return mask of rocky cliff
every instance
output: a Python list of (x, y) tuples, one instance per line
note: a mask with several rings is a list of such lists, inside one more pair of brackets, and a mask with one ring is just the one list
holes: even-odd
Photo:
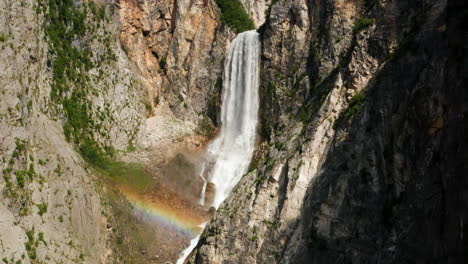
[(169, 107), (176, 116), (196, 123), (208, 114), (215, 121), (216, 108), (219, 104), (219, 88), (216, 84), (222, 73), (222, 64), (227, 45), (234, 35), (230, 29), (220, 23), (220, 12), (213, 1), (133, 1), (120, 1), (120, 18), (122, 25), (121, 39), (124, 46), (129, 49), (129, 56), (136, 64), (139, 70), (146, 79), (152, 107), (164, 106)]
[[(92, 8), (80, 2), (65, 1), (61, 3), (52, 1), (14, 1), (6, 0), (0, 2), (1, 9), (0, 20), (0, 62), (1, 112), (0, 122), (2, 170), (0, 180), (0, 239), (1, 243), (0, 254), (4, 263), (58, 263), (106, 261), (108, 248), (108, 236), (104, 214), (107, 210), (101, 203), (99, 188), (93, 178), (94, 173), (75, 150), (85, 145), (84, 140), (108, 150), (124, 150), (136, 143), (144, 116), (143, 91), (139, 88), (137, 76), (129, 71), (130, 64), (120, 46), (118, 39), (119, 28), (115, 21), (114, 8), (95, 2)], [(72, 13), (86, 8), (90, 13)], [(78, 28), (79, 24), (87, 24), (87, 28)], [(67, 29), (71, 19), (75, 25)], [(85, 139), (81, 136), (85, 133), (90, 136)]]
[[(118, 161), (121, 157), (142, 163), (149, 163), (151, 155), (197, 134), (206, 135), (212, 128), (219, 102), (218, 82), (226, 47), (234, 33), (219, 22), (219, 11), (213, 2), (179, 1), (94, 1), (66, 0), (21, 1), (1, 0), (0, 5), (0, 84), (2, 96), (0, 100), (0, 156), (2, 161), (0, 175), (0, 259), (6, 263), (112, 263), (147, 262), (152, 257), (141, 253), (154, 246), (154, 238), (146, 238), (152, 231), (132, 215), (131, 208), (116, 188), (112, 177), (119, 176), (132, 167)], [(167, 154), (158, 152), (158, 159), (170, 158), (173, 152)], [(200, 139), (194, 139), (187, 144), (200, 145)], [(116, 174), (111, 170), (120, 170), (120, 174)]]
[[(240, 7), (231, 2), (204, 0), (55, 0), (27, 1), (0, 0), (0, 202), (0, 259), (5, 263), (165, 263), (179, 254), (166, 243), (165, 233), (134, 216), (132, 208), (117, 187), (123, 183), (138, 184), (142, 181), (161, 179), (164, 171), (187, 172), (169, 165), (182, 163), (192, 175), (196, 169), (178, 154), (180, 149), (199, 150), (212, 134), (219, 112), (223, 60), (230, 42), (240, 28), (251, 28), (252, 22), (242, 24), (249, 14), (261, 35), (261, 96), (259, 137), (254, 158), (249, 170), (203, 231), (200, 242), (187, 262), (194, 263), (464, 263), (468, 257), (467, 226), (467, 105), (466, 6), (461, 0), (388, 1), (384, 0), (306, 0), (240, 1), (247, 12), (235, 11), (244, 21), (227, 21), (227, 7)], [(155, 193), (176, 207), (167, 190), (153, 188)], [(122, 160), (144, 164), (147, 169), (144, 174), (140, 167)], [(181, 248), (186, 238), (174, 240)], [(125, 173), (137, 170), (138, 178)]]
[(249, 173), (244, 177), (207, 226), (198, 245), (187, 263), (461, 263), (467, 260), (467, 209), (465, 205), (467, 185), (466, 174), (467, 93), (465, 87), (466, 66), (465, 31), (466, 12), (462, 12), (462, 1), (348, 1), (342, 0), (302, 1), (275, 1), (265, 24), (260, 29), (262, 36), (262, 73), (261, 140)]

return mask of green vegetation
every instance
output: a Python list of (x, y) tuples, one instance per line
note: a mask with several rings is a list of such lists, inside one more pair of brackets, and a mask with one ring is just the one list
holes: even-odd
[(15, 140), (16, 144), (16, 150), (20, 152), (22, 152), (26, 150), (26, 146), (25, 143), (20, 140), (21, 139), (16, 138)]
[(356, 114), (360, 109), (364, 103), (366, 98), (366, 90), (363, 90), (359, 92), (351, 98), (349, 105), (345, 112), (344, 113), (343, 112), (344, 118), (348, 119)]
[(236, 0), (216, 0), (216, 4), (217, 4), (221, 11), (221, 21), (225, 24), (232, 28), (236, 33), (240, 33), (246, 31), (255, 29), (255, 26), (252, 20), (247, 13), (243, 7), (240, 1)]
[(337, 121), (335, 122), (334, 127), (336, 130), (336, 125), (342, 123), (342, 122), (346, 122), (352, 118), (361, 108), (364, 105), (366, 97), (366, 90), (361, 90), (361, 91), (354, 95), (351, 99), (349, 103), (348, 107), (345, 111), (341, 113)]
[(146, 173), (141, 165), (137, 164), (115, 161), (110, 158), (106, 155), (102, 153), (96, 143), (92, 142), (88, 142), (82, 145), (79, 150), (85, 159), (91, 164), (101, 173), (112, 178), (119, 183), (141, 190), (145, 188), (151, 181), (151, 177)]
[(48, 204), (46, 203), (42, 203), (37, 205), (35, 206), (37, 206), (39, 210), (38, 214), (41, 216), (42, 216), (46, 213), (48, 208)]
[(35, 164), (31, 163), (27, 172), (27, 174), (30, 180), (33, 180), (34, 176), (36, 175), (34, 167), (34, 165)]
[(152, 107), (150, 103), (146, 103), (145, 106), (147, 112), (149, 115), (152, 111)]
[(61, 102), (65, 93), (70, 90), (69, 81), (75, 83), (82, 83), (84, 80), (84, 72), (92, 68), (91, 53), (88, 49), (81, 49), (72, 44), (75, 39), (82, 37), (86, 34), (86, 28), (85, 21), (87, 14), (86, 8), (81, 9), (76, 7), (73, 0), (49, 0), (41, 2), (44, 13), (45, 21), (45, 31), (51, 52), (55, 56), (55, 60), (53, 64), (52, 89), (51, 95), (53, 100)]
[(16, 196), (16, 193), (13, 188), (13, 184), (11, 180), (11, 176), (10, 175), (11, 169), (4, 169), (3, 172), (4, 175), (3, 176), (5, 181), (6, 187), (5, 185), (6, 196), (10, 197), (11, 196)]
[(100, 19), (98, 20), (104, 20), (106, 16), (105, 7), (103, 6), (99, 7), (93, 0), (89, 1), (89, 6), (93, 15), (98, 18)]
[(376, 20), (372, 18), (373, 19), (369, 18), (362, 16), (356, 21), (356, 23), (353, 30), (356, 33), (358, 33), (367, 28), (375, 24), (376, 22)]
[(47, 245), (47, 244), (44, 238), (44, 232), (39, 232), (38, 235), (38, 241), (42, 242), (42, 244), (43, 242), (46, 247)]
[(3, 33), (0, 33), (0, 42), (5, 42), (9, 40), (9, 36)]
[(28, 240), (25, 244), (26, 249), (31, 260), (35, 260), (37, 256), (36, 251), (37, 244), (35, 240), (34, 229), (26, 232), (26, 233)]
[(159, 60), (159, 65), (161, 69), (164, 73), (167, 73), (167, 67), (166, 69), (167, 64), (166, 57), (162, 57), (160, 61)]
[[(93, 62), (93, 53), (85, 42), (79, 45), (75, 44), (77, 39), (82, 40), (87, 36), (93, 35), (94, 26), (88, 26), (89, 22), (87, 19), (91, 18), (98, 21), (103, 21), (106, 17), (105, 6), (96, 4), (93, 0), (80, 7), (75, 5), (73, 0), (41, 0), (39, 10), (44, 13), (45, 33), (49, 44), (50, 52), (54, 58), (52, 68), (52, 82), (51, 97), (54, 103), (62, 105), (66, 120), (63, 127), (66, 139), (74, 144), (83, 158), (104, 175), (109, 176), (122, 183), (128, 184), (137, 188), (144, 188), (150, 179), (141, 166), (120, 162), (113, 161), (114, 149), (108, 146), (102, 146), (93, 139), (94, 127), (101, 127), (91, 118), (91, 110), (88, 95), (92, 93), (87, 72), (100, 63), (105, 59), (112, 59), (112, 54), (98, 58), (98, 62)], [(47, 211), (47, 206), (43, 207), (38, 206), (41, 215)], [(59, 176), (63, 173), (59, 167), (55, 171)], [(165, 68), (165, 57), (161, 61), (161, 67)], [(110, 43), (110, 38), (106, 37), (103, 42)], [(45, 161), (39, 160), (39, 164), (45, 165)], [(33, 175), (33, 167), (30, 174)]]
[(48, 40), (50, 51), (54, 58), (52, 69), (51, 99), (58, 104), (62, 104), (67, 120), (64, 126), (64, 132), (68, 141), (74, 140), (74, 143), (79, 146), (89, 139), (90, 130), (93, 123), (88, 114), (89, 103), (86, 97), (88, 91), (87, 82), (89, 77), (85, 73), (95, 66), (92, 60), (93, 55), (89, 48), (85, 47), (80, 47), (75, 44), (76, 39), (80, 39), (84, 37), (88, 30), (85, 23), (88, 13), (88, 7), (95, 14), (100, 13), (95, 3), (90, 0), (89, 7), (85, 5), (82, 9), (75, 5), (73, 0), (42, 0), (40, 3), (40, 9), (44, 14), (45, 33)]
[(17, 183), (20, 188), (24, 188), (25, 184), (25, 176), (27, 173), (27, 171), (23, 170), (19, 170), (15, 172), (16, 176)]

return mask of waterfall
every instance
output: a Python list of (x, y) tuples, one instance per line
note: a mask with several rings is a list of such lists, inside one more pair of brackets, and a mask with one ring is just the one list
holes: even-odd
[(205, 164), (203, 164), (203, 165), (200, 176), (204, 182), (203, 185), (201, 193), (201, 197), (199, 203), (200, 205), (204, 206), (205, 204), (205, 196), (206, 192), (207, 184), (208, 183), (204, 176), (205, 170)]
[(219, 136), (208, 146), (208, 155), (207, 159), (210, 164), (210, 175), (208, 180), (215, 185), (214, 205), (217, 209), (240, 179), (242, 175), (246, 173), (252, 157), (255, 145), (256, 129), (258, 120), (259, 96), (258, 85), (259, 87), (259, 61), (260, 45), (258, 33), (254, 31), (248, 31), (238, 35), (234, 40), (224, 66), (223, 85), (223, 93), (221, 115), (221, 127)]
[[(213, 205), (217, 209), (248, 169), (255, 145), (256, 129), (258, 121), (259, 97), (259, 63), (260, 45), (259, 36), (256, 31), (248, 31), (239, 34), (232, 43), (224, 65), (222, 106), (221, 113), (221, 126), (219, 135), (208, 147), (207, 158), (203, 168), (209, 170), (208, 180), (202, 177), (215, 185), (215, 195)], [(199, 236), (191, 241), (190, 246), (182, 252), (177, 264), (183, 263), (198, 242)], [(203, 188), (201, 196), (204, 200), (206, 188)]]

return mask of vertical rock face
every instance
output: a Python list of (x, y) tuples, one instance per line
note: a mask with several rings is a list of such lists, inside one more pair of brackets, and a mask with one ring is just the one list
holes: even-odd
[(133, 1), (121, 1), (120, 15), (122, 26), (121, 38), (123, 43), (129, 50), (129, 56), (136, 64), (139, 70), (147, 81), (153, 106), (166, 105), (179, 117), (193, 121), (200, 119), (200, 115), (215, 111), (208, 109), (215, 107), (219, 92), (216, 83), (222, 73), (222, 64), (227, 45), (234, 36), (231, 30), (219, 23), (219, 11), (213, 1), (191, 1), (185, 0), (171, 1)]
[(463, 66), (467, 60), (463, 44), (461, 2), (431, 1), (416, 3), (377, 1), (280, 1), (272, 6), (270, 15), (261, 30), (263, 59), (261, 86), (262, 101), (260, 134), (264, 139), (259, 145), (249, 173), (244, 177), (207, 226), (188, 263), (364, 263), (446, 262), (459, 263), (467, 259), (467, 208), (462, 204), (467, 194), (465, 136), (468, 128), (465, 116), (468, 109), (467, 97), (463, 76)]
[[(108, 235), (106, 229), (106, 217), (102, 214), (109, 210), (101, 204), (101, 196), (93, 178), (94, 173), (75, 150), (74, 144), (65, 138), (64, 125), (72, 116), (65, 117), (63, 105), (53, 99), (51, 90), (53, 75), (52, 65), (57, 62), (57, 54), (52, 51), (45, 35), (46, 27), (45, 11), (37, 1), (19, 1), (1, 0), (0, 5), (0, 147), (0, 255), (4, 263), (15, 263), (20, 260), (24, 263), (70, 263), (78, 261), (85, 263), (105, 262), (108, 257)], [(137, 80), (138, 76), (130, 70), (131, 66), (120, 46), (118, 39), (119, 30), (117, 17), (111, 14), (115, 9), (96, 1), (105, 16), (99, 19), (93, 14), (89, 14), (86, 21), (90, 31), (86, 37), (73, 40), (73, 44), (78, 50), (86, 46), (95, 53), (91, 58), (95, 66), (85, 73), (88, 92), (81, 99), (86, 98), (90, 103), (86, 105), (87, 116), (92, 123), (90, 133), (96, 142), (117, 150), (123, 150), (138, 141), (140, 127), (144, 116), (143, 91)], [(77, 86), (69, 84), (68, 96)], [(81, 1), (75, 1), (77, 6), (83, 5)]]
[(240, 0), (240, 1), (249, 15), (252, 19), (257, 28), (261, 26), (265, 23), (266, 16), (268, 15), (269, 9), (271, 5), (272, 1), (268, 0)]
[[(411, 263), (415, 262), (464, 263), (468, 257), (467, 167), (468, 97), (466, 86), (466, 5), (460, 0), (393, 1), (309, 0), (243, 1), (243, 5), (260, 28), (262, 46), (260, 123), (258, 145), (250, 169), (216, 213), (188, 261), (194, 263)], [(219, 21), (220, 13), (213, 1), (186, 0), (0, 1), (0, 255), (3, 262), (42, 263), (129, 263), (129, 255), (141, 253), (113, 250), (115, 245), (124, 243), (127, 250), (134, 250), (136, 245), (125, 236), (117, 238), (110, 220), (113, 216), (94, 178), (95, 173), (77, 152), (81, 140), (76, 137), (81, 130), (98, 146), (109, 152), (130, 150), (144, 138), (151, 143), (164, 141), (164, 151), (182, 136), (162, 133), (177, 131), (182, 135), (193, 134), (193, 127), (207, 116), (217, 121), (223, 60), (233, 33)], [(53, 28), (50, 22), (59, 18), (47, 15), (49, 8), (66, 5), (81, 10), (86, 7), (86, 13), (67, 13), (63, 27)], [(152, 126), (145, 131), (144, 119), (148, 113), (157, 116), (146, 123)], [(174, 123), (172, 113), (187, 122)], [(217, 187), (207, 185), (209, 195)], [(166, 116), (153, 108), (168, 110)]]
[[(220, 93), (218, 84), (225, 52), (234, 34), (219, 22), (219, 10), (212, 1), (117, 1), (111, 0), (75, 1), (24, 1), (0, 0), (0, 142), (0, 243), (0, 255), (3, 262), (43, 263), (108, 263), (131, 262), (134, 255), (141, 255), (138, 243), (127, 236), (130, 226), (122, 227), (112, 222), (116, 217), (125, 222), (131, 218), (128, 208), (120, 208), (118, 212), (111, 211), (109, 203), (123, 203), (117, 195), (109, 202), (99, 180), (93, 179), (96, 173), (83, 158), (96, 161), (98, 149), (107, 153), (122, 153), (149, 142), (163, 141), (169, 144), (182, 136), (195, 134), (194, 127), (207, 116), (216, 122)], [(148, 130), (143, 122), (148, 114), (158, 114), (157, 118), (146, 122), (151, 126)], [(173, 113), (188, 122), (179, 122), (174, 129)], [(180, 134), (167, 135), (166, 130)], [(152, 111), (158, 107), (164, 111)]]
[[(0, 5), (0, 85), (1, 89), (0, 108), (0, 155), (1, 159), (0, 184), (0, 255), (5, 263), (13, 263), (20, 260), (24, 263), (36, 263), (41, 260), (50, 263), (69, 263), (80, 259), (89, 263), (97, 263), (105, 260), (106, 244), (105, 219), (100, 213), (106, 211), (101, 205), (99, 196), (90, 170), (86, 168), (82, 159), (64, 137), (61, 109), (51, 98), (51, 78), (50, 63), (54, 60), (44, 36), (43, 18), (36, 1), (17, 1), (1, 0)], [(136, 138), (142, 117), (140, 113), (143, 108), (140, 92), (132, 87), (133, 76), (124, 70), (130, 64), (122, 54), (114, 34), (118, 32), (118, 27), (109, 21), (100, 25), (91, 21), (89, 23), (98, 28), (97, 37), (110, 37), (109, 47), (118, 59), (114, 61), (105, 61), (99, 68), (92, 70), (89, 75), (91, 86), (101, 88), (89, 96), (93, 102), (88, 111), (102, 132), (96, 132), (95, 139), (104, 144), (109, 144), (118, 149), (125, 149), (129, 143), (129, 138)], [(94, 49), (97, 59), (106, 51), (101, 42), (90, 40), (89, 45)], [(108, 111), (105, 119), (99, 119), (101, 109)], [(101, 31), (106, 25), (108, 33)], [(115, 82), (119, 83), (111, 86)]]

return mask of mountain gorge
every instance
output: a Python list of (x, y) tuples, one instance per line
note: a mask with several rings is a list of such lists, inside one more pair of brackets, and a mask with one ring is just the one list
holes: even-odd
[[(468, 109), (466, 35), (468, 16), (465, 2), (458, 0), (391, 1), (387, 0), (213, 0), (21, 0), (0, 0), (0, 161), (0, 260), (7, 263), (174, 263), (178, 260), (187, 263), (464, 263), (468, 258), (468, 167)], [(255, 149), (247, 171), (220, 206), (210, 207), (218, 189), (213, 182), (204, 185), (203, 167), (209, 147), (223, 131), (222, 106), (226, 76), (223, 72), (234, 39), (243, 31), (257, 30), (260, 42), (258, 122)], [(199, 239), (186, 259), (179, 259), (181, 251), (199, 234)]]

